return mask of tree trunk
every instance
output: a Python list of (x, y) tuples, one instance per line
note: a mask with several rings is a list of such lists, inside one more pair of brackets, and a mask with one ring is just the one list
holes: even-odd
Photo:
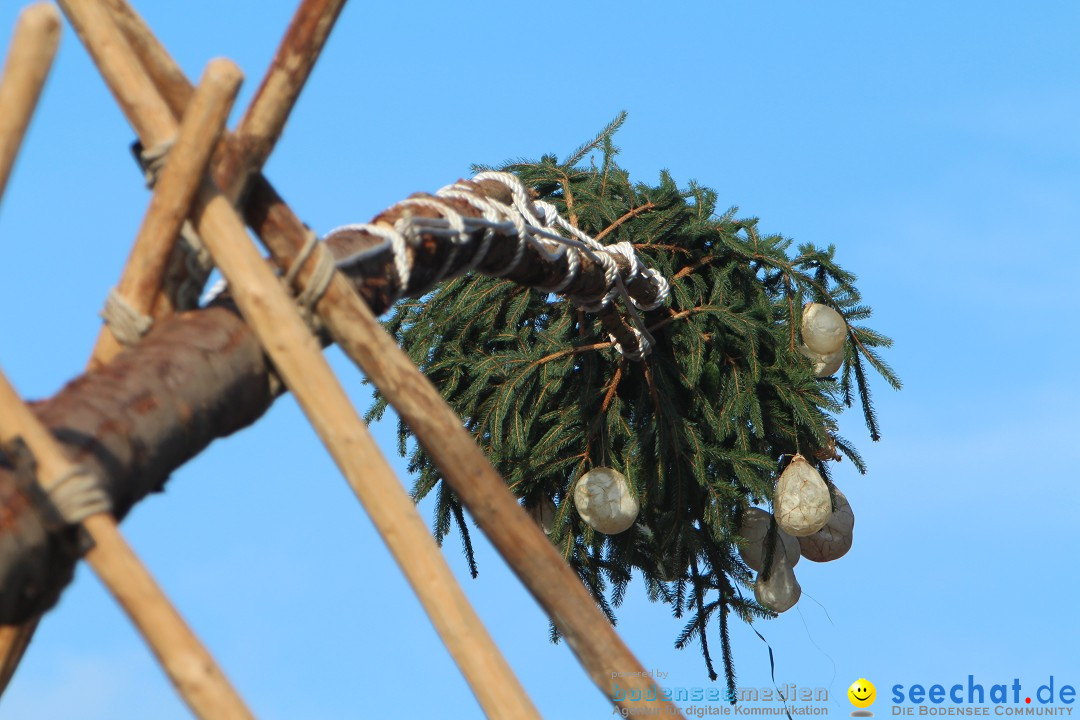
[[(160, 320), (138, 345), (125, 350), (105, 367), (77, 377), (52, 398), (34, 405), (34, 410), (66, 448), (74, 462), (87, 464), (102, 478), (119, 519), (149, 493), (161, 490), (170, 473), (210, 444), (256, 421), (272, 404), (277, 383), (253, 333), (227, 301)], [(16, 452), (0, 455), (0, 625), (20, 623), (54, 605), (71, 578), (79, 550), (70, 528), (59, 527), (32, 484), (17, 467)], [(446, 239), (424, 235), (410, 250), (413, 267), (407, 288), (398, 287), (390, 250), (368, 253), (361, 262), (350, 264), (345, 274), (376, 315), (384, 313), (397, 296), (422, 296), (436, 281), (462, 274), (481, 247), (482, 230), (455, 248)], [(529, 246), (520, 265), (506, 278), (530, 286), (554, 286), (568, 271), (565, 261), (549, 262)], [(247, 198), (248, 222), (254, 227), (274, 226), (274, 207), (282, 207), (272, 188), (256, 180)], [(327, 237), (326, 244), (337, 259), (383, 244), (382, 239), (357, 230), (346, 230)], [(601, 266), (583, 255), (579, 274), (564, 292), (571, 295), (595, 295), (607, 286)], [(517, 238), (498, 238), (476, 266), (478, 272), (499, 270), (514, 254)], [(635, 337), (611, 309), (601, 314), (608, 329), (628, 348)], [(498, 183), (480, 183), (474, 190), (500, 200), (504, 187)], [(626, 278), (635, 295), (648, 298), (653, 289), (638, 278)], [(479, 213), (463, 201), (441, 200), (464, 215), (476, 217)], [(404, 209), (392, 208), (375, 219), (393, 224)], [(415, 216), (439, 217), (433, 209), (418, 207), (408, 209)], [(626, 262), (616, 255), (620, 271), (627, 275)]]

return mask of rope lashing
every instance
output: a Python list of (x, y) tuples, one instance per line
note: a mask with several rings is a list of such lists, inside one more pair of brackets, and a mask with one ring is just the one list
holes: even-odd
[[(187, 252), (184, 259), (186, 274), (175, 294), (177, 310), (189, 310), (199, 306), (199, 298), (213, 265), (212, 259), (199, 238), (190, 220), (185, 220), (180, 233), (180, 242)], [(146, 149), (139, 140), (131, 144), (131, 151), (144, 175), (146, 187), (153, 190), (175, 142), (175, 138), (171, 138)]]
[(67, 523), (78, 524), (88, 517), (101, 512), (110, 512), (112, 508), (111, 501), (95, 474), (85, 465), (72, 465), (67, 471), (48, 481), (43, 480), (42, 485), (53, 505)]
[(136, 344), (149, 331), (154, 319), (138, 312), (114, 287), (109, 293), (104, 307), (100, 314), (106, 325), (119, 343), (125, 346), (130, 346)]
[(324, 249), (317, 253), (319, 237), (313, 232), (308, 231), (306, 240), (283, 279), (285, 286), (290, 287), (302, 267), (315, 251), (316, 257), (316, 265), (313, 269), (307, 283), (297, 296), (297, 301), (309, 322), (314, 318), (314, 307), (325, 293), (331, 282), (336, 267), (330, 252)]
[(169, 152), (175, 143), (175, 138), (171, 138), (148, 148), (143, 148), (141, 144), (137, 144), (137, 159), (143, 170), (146, 187), (152, 189), (156, 184), (159, 174), (165, 163)]
[[(496, 181), (508, 189), (512, 198), (512, 206), (478, 193), (469, 185), (461, 182), (442, 188), (432, 196), (403, 200), (393, 207), (406, 210), (394, 224), (352, 224), (337, 228), (330, 232), (356, 231), (382, 238), (384, 242), (339, 259), (336, 266), (343, 269), (390, 249), (400, 293), (408, 288), (412, 269), (409, 248), (417, 246), (421, 235), (446, 237), (455, 247), (433, 280), (434, 285), (450, 272), (459, 247), (469, 242), (471, 233), (485, 231), (479, 245), (467, 266), (457, 272), (462, 273), (475, 269), (486, 256), (496, 236), (516, 240), (515, 251), (505, 266), (484, 273), (501, 278), (517, 269), (528, 246), (532, 248), (547, 262), (565, 260), (568, 269), (564, 278), (554, 285), (537, 289), (558, 294), (572, 284), (580, 272), (582, 255), (604, 268), (605, 288), (593, 295), (571, 295), (568, 299), (587, 312), (599, 312), (618, 299), (622, 299), (631, 321), (629, 326), (638, 341), (638, 348), (625, 351), (612, 335), (616, 350), (632, 359), (639, 359), (649, 352), (654, 343), (638, 312), (651, 310), (663, 305), (670, 293), (670, 284), (656, 269), (643, 267), (631, 243), (621, 242), (606, 247), (562, 217), (551, 203), (530, 199), (529, 190), (518, 177), (510, 173), (490, 171), (477, 174), (471, 182)], [(644, 280), (652, 290), (653, 299), (645, 303), (626, 288), (638, 279)], [(445, 200), (462, 200), (481, 213), (481, 218), (463, 216)], [(417, 217), (408, 208), (422, 207), (436, 211), (441, 218)], [(621, 274), (615, 256), (622, 256), (628, 269)]]

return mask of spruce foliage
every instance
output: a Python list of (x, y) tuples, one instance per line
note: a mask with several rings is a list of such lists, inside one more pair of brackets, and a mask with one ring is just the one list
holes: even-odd
[[(622, 359), (594, 317), (564, 300), (501, 279), (472, 275), (449, 281), (424, 298), (398, 302), (386, 325), (453, 407), (526, 508), (536, 508), (546, 497), (557, 506), (551, 538), (612, 622), (636, 568), (649, 598), (669, 604), (674, 615), (688, 620), (675, 646), (699, 643), (711, 679), (716, 679), (707, 628), (715, 620), (727, 685), (734, 690), (734, 670), (727, 630), (732, 613), (746, 622), (773, 614), (742, 591), (753, 579), (734, 546), (739, 513), (746, 505), (769, 503), (776, 477), (794, 452), (802, 452), (828, 480), (828, 458), (845, 455), (864, 473), (865, 465), (852, 444), (837, 435), (836, 414), (858, 401), (872, 440), (880, 435), (867, 380), (867, 364), (897, 390), (901, 383), (877, 352), (891, 340), (860, 324), (872, 314), (854, 285), (856, 276), (835, 264), (833, 245), (825, 249), (758, 232), (756, 219), (738, 219), (734, 207), (718, 214), (716, 192), (692, 182), (683, 189), (664, 171), (656, 185), (633, 183), (617, 162), (612, 136), (626, 116), (622, 116), (560, 163), (554, 155), (505, 165), (579, 227), (605, 243), (630, 241), (647, 265), (659, 269), (672, 284), (670, 303), (644, 315), (657, 346), (641, 363)], [(576, 515), (571, 497), (576, 480), (593, 466), (609, 466), (627, 475), (642, 505), (638, 521), (630, 530), (612, 537), (595, 532)], [(841, 377), (817, 379), (799, 349), (802, 305), (813, 300), (839, 310), (851, 327)], [(456, 524), (474, 577), (477, 569), (460, 502), (402, 424), (398, 449), (409, 456), (416, 501), (436, 491), (434, 531), (440, 542)], [(378, 397), (368, 419), (381, 417), (387, 403)], [(600, 163), (580, 164), (592, 154)]]

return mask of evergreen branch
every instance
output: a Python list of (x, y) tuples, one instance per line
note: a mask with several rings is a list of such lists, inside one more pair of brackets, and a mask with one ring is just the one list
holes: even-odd
[(478, 575), (478, 569), (475, 558), (475, 554), (466, 522), (460, 502), (456, 498), (452, 498), (450, 506), (452, 512), (461, 537), (464, 552), (470, 572), (471, 577), (475, 579)]
[(580, 146), (576, 149), (563, 161), (562, 166), (567, 167), (575, 165), (579, 162), (591, 151), (602, 145), (606, 139), (608, 139), (620, 128), (627, 118), (627, 111), (621, 111), (618, 115), (601, 130), (594, 139)]
[(865, 375), (865, 371), (862, 364), (861, 355), (858, 353), (854, 353), (854, 370), (857, 382), (857, 388), (859, 393), (865, 421), (872, 440), (877, 442), (880, 438), (880, 434), (875, 411), (872, 404), (869, 387)]
[(902, 389), (902, 383), (895, 373), (875, 352), (864, 345), (862, 341), (866, 336), (865, 330), (856, 328), (851, 328), (849, 335), (862, 353), (883, 378), (896, 390)]
[[(598, 239), (629, 238), (638, 252), (672, 283), (671, 306), (642, 316), (657, 344), (645, 362), (626, 362), (608, 348), (598, 315), (499, 279), (471, 276), (446, 283), (421, 299), (398, 302), (387, 324), (409, 354), (439, 387), (516, 494), (531, 503), (544, 496), (558, 504), (552, 538), (608, 618), (624, 599), (634, 567), (644, 574), (646, 596), (669, 605), (674, 617), (692, 616), (676, 641), (681, 648), (698, 639), (709, 674), (715, 677), (708, 641), (708, 626), (716, 616), (729, 692), (735, 687), (729, 635), (730, 613), (747, 622), (776, 615), (739, 592), (753, 577), (732, 546), (741, 507), (770, 497), (777, 457), (799, 448), (824, 448), (831, 443), (863, 473), (865, 464), (852, 445), (836, 435), (836, 414), (852, 405), (857, 391), (872, 439), (879, 436), (864, 361), (896, 388), (900, 381), (877, 353), (891, 344), (886, 336), (855, 324), (871, 317), (855, 286), (856, 276), (836, 264), (834, 246), (823, 249), (759, 230), (757, 218), (738, 219), (734, 207), (716, 216), (716, 192), (693, 182), (682, 189), (666, 171), (654, 184), (635, 183), (615, 161), (618, 150), (610, 137), (625, 116), (621, 116), (561, 163), (551, 154), (536, 161), (518, 160), (508, 167), (581, 229)], [(601, 464), (622, 470), (633, 484), (642, 506), (634, 530), (615, 537), (595, 532), (575, 513), (571, 494), (582, 472)], [(842, 314), (850, 327), (841, 377), (814, 379), (810, 363), (798, 352), (800, 312), (804, 299), (825, 303)], [(444, 489), (437, 469), (413, 441), (409, 468), (418, 474), (412, 491), (417, 499), (438, 487), (434, 528), (440, 540), (456, 521), (472, 573), (474, 557), (460, 505)], [(591, 151), (603, 151), (602, 163), (577, 166)], [(369, 414), (374, 418), (386, 409), (380, 397)], [(402, 455), (409, 432), (401, 427)]]

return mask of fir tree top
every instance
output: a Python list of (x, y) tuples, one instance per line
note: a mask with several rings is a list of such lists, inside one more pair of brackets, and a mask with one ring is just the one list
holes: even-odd
[[(698, 640), (711, 678), (715, 678), (706, 629), (716, 618), (728, 687), (735, 689), (727, 622), (732, 611), (746, 621), (773, 614), (742, 591), (753, 578), (734, 548), (739, 515), (746, 506), (770, 502), (777, 475), (798, 451), (828, 480), (828, 462), (846, 455), (862, 473), (866, 467), (854, 447), (837, 433), (837, 415), (857, 399), (872, 440), (880, 437), (867, 379), (867, 364), (898, 389), (901, 383), (876, 351), (892, 341), (862, 324), (871, 314), (855, 286), (856, 277), (835, 264), (835, 250), (759, 233), (757, 219), (738, 219), (735, 207), (718, 214), (716, 192), (692, 182), (683, 189), (664, 171), (656, 185), (634, 183), (617, 163), (612, 137), (625, 113), (561, 162), (554, 156), (508, 163), (502, 169), (516, 174), (581, 229), (604, 243), (629, 241), (647, 264), (658, 269), (671, 282), (671, 303), (642, 315), (656, 346), (643, 361), (628, 360), (618, 353), (595, 317), (561, 298), (496, 278), (473, 275), (447, 282), (423, 299), (399, 301), (387, 321), (388, 328), (455, 409), (515, 494), (531, 509), (549, 500), (557, 507), (550, 536), (613, 623), (635, 568), (643, 575), (646, 594), (689, 618), (676, 647)], [(572, 492), (577, 479), (592, 467), (611, 467), (625, 474), (640, 500), (640, 514), (632, 529), (611, 537), (594, 531), (573, 511)], [(813, 300), (840, 312), (850, 326), (841, 375), (819, 379), (799, 349), (802, 306)], [(402, 423), (398, 442), (417, 478), (412, 494), (418, 500), (436, 490), (435, 533), (440, 542), (456, 523), (471, 570), (477, 573), (469, 533), (460, 503)], [(379, 397), (368, 417), (381, 417), (387, 403)], [(599, 155), (599, 164), (579, 165), (592, 154)]]

